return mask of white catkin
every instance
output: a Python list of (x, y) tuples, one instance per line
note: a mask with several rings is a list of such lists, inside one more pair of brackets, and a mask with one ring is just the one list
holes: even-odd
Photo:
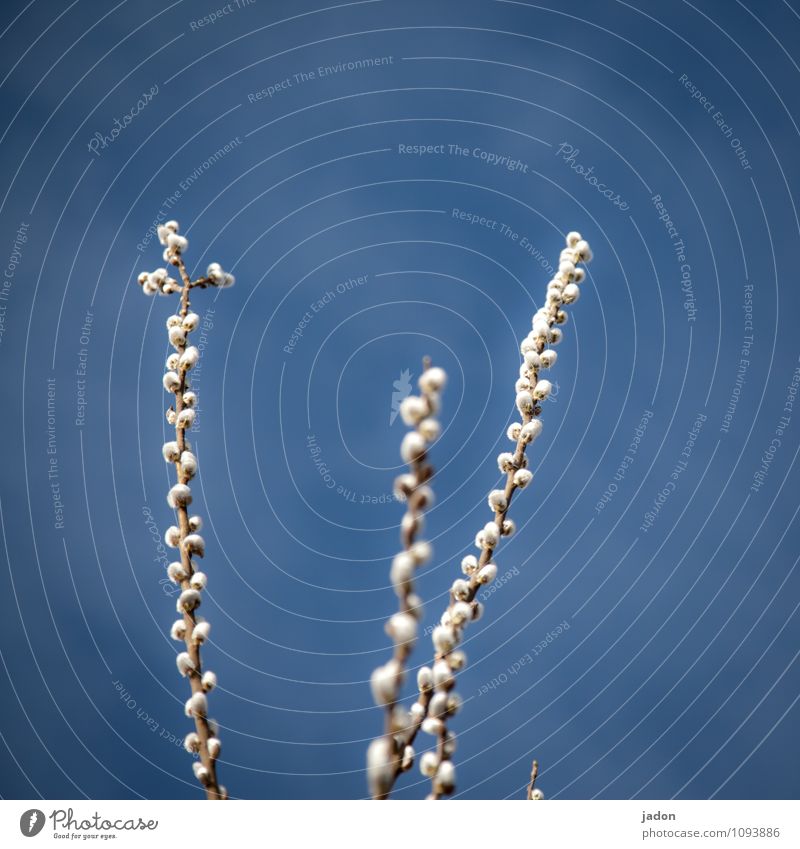
[(462, 558), (461, 569), (466, 579), (456, 579), (451, 586), (449, 605), (432, 634), (435, 659), (432, 672), (428, 670), (425, 682), (429, 688), (426, 715), (421, 724), (422, 730), (438, 738), (437, 750), (424, 753), (419, 760), (420, 771), (432, 781), (432, 799), (455, 792), (456, 774), (451, 758), (455, 750), (455, 738), (447, 726), (448, 720), (461, 709), (461, 698), (454, 690), (456, 672), (464, 667), (467, 658), (457, 647), (468, 624), (480, 618), (484, 606), (474, 598), (480, 588), (494, 582), (497, 577), (497, 566), (491, 558), (502, 536), (510, 536), (515, 530), (514, 522), (506, 516), (514, 491), (528, 487), (534, 475), (527, 469), (526, 448), (541, 434), (540, 405), (552, 392), (552, 382), (539, 376), (540, 370), (554, 367), (558, 359), (555, 351), (545, 346), (559, 344), (563, 335), (560, 327), (568, 318), (562, 306), (576, 302), (580, 293), (578, 284), (585, 279), (585, 272), (577, 265), (591, 260), (591, 249), (579, 233), (572, 231), (567, 235), (566, 246), (559, 259), (558, 271), (547, 287), (546, 304), (532, 317), (531, 332), (521, 341), (520, 350), (523, 360), (514, 386), (516, 406), (523, 420), (508, 427), (507, 437), (517, 445), (514, 451), (500, 453), (497, 459), (498, 470), (505, 476), (505, 487), (491, 490), (487, 504), (496, 516), (475, 535), (475, 543), (480, 552), (479, 557), (472, 555)]

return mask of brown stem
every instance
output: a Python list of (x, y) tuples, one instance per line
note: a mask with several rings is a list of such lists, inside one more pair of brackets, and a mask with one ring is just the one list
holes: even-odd
[(534, 759), (532, 763), (532, 768), (530, 777), (530, 781), (527, 790), (527, 799), (532, 801), (535, 782), (538, 775), (538, 761)]
[[(514, 493), (518, 487), (514, 480), (516, 471), (523, 468), (526, 449), (529, 442), (520, 434), (514, 454), (512, 468), (507, 474), (506, 484), (504, 489), (505, 505), (504, 510), (495, 510), (495, 523), (498, 530), (498, 543), (502, 536), (502, 530)], [(477, 576), (482, 568), (491, 561), (496, 546), (489, 544), (488, 540), (482, 547), (477, 569), (470, 577), (466, 602), (473, 602), (481, 585), (478, 581)], [(441, 726), (438, 734), (437, 755), (439, 764), (444, 758), (444, 748), (447, 737), (447, 714), (441, 716)], [(563, 303), (560, 296), (555, 300), (547, 300), (547, 324), (551, 329), (556, 322), (556, 316)], [(541, 406), (535, 402), (531, 410), (522, 412), (523, 426), (541, 415)], [(432, 791), (429, 798), (440, 799), (443, 793), (434, 776), (432, 780)], [(538, 378), (538, 368), (532, 366), (528, 371), (529, 381), (532, 387), (536, 385)], [(459, 641), (467, 622), (460, 624), (452, 623), (452, 627)], [(546, 340), (538, 338), (535, 343), (536, 352), (541, 354), (546, 345)], [(434, 662), (445, 660), (450, 653), (436, 651)], [(456, 600), (451, 589), (448, 610), (452, 613)], [(535, 772), (532, 776), (531, 793), (533, 786)], [(534, 770), (539, 769), (534, 761)], [(579, 260), (576, 252), (576, 265)]]
[[(216, 774), (216, 760), (209, 754), (208, 743), (210, 738), (214, 736), (206, 716), (194, 716), (196, 732), (200, 741), (198, 754), (201, 762), (208, 772), (208, 782), (205, 786), (207, 800), (219, 800), (225, 798), (220, 788)], [(197, 620), (194, 612), (184, 611), (183, 616), (186, 628), (185, 643), (193, 667), (188, 674), (192, 694), (204, 692), (202, 684), (202, 667), (199, 644), (193, 643), (192, 636)], [(188, 508), (181, 504), (176, 509), (179, 524), (180, 538), (179, 547), (183, 569), (186, 576), (181, 582), (181, 590), (190, 589), (190, 580), (195, 571), (192, 559), (184, 544), (186, 538), (190, 533)], [(180, 314), (183, 319), (188, 313), (190, 308), (189, 291), (193, 284), (188, 275), (183, 260), (179, 258), (178, 267), (183, 284), (180, 299)], [(178, 459), (175, 463), (177, 483), (187, 484), (189, 479), (183, 473), (180, 462), (180, 456), (188, 447), (184, 428), (176, 425), (175, 430), (178, 449)], [(180, 369), (180, 385), (175, 394), (176, 417), (184, 407), (183, 394), (187, 389), (187, 370)], [(186, 348), (185, 343), (176, 347), (181, 355)]]
[[(433, 478), (434, 470), (427, 462), (427, 451), (409, 464), (410, 473), (414, 476), (415, 482), (411, 491), (408, 495), (406, 515), (413, 518), (403, 530), (401, 536), (403, 551), (409, 552), (416, 541), (423, 512), (418, 490)], [(399, 700), (395, 699), (386, 704), (384, 734), (386, 743), (393, 755), (393, 773), (390, 785), (386, 792), (373, 796), (377, 800), (387, 800), (402, 770), (402, 760), (405, 747), (413, 744), (422, 722), (417, 720), (398, 741), (398, 736), (393, 730), (393, 715)], [(398, 664), (402, 676), (411, 648), (407, 643), (395, 643), (393, 658)], [(409, 599), (413, 589), (408, 585), (400, 598), (399, 612), (413, 614)], [(427, 402), (428, 416), (435, 415), (435, 399), (423, 390), (420, 395)], [(422, 706), (424, 719), (430, 697), (430, 691), (420, 694), (417, 700)], [(431, 367), (431, 360), (427, 355), (422, 361), (423, 373)]]

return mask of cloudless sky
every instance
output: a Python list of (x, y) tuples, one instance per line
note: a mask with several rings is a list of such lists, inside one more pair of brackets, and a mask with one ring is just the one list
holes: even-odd
[[(3, 797), (196, 798), (201, 794), (179, 741), (190, 728), (168, 628), (176, 615), (159, 542), (171, 519), (161, 444), (169, 436), (161, 379), (172, 300), (144, 298), (135, 277), (163, 263), (152, 223), (175, 216), (190, 240), (188, 263), (197, 274), (214, 259), (237, 275), (235, 288), (197, 292), (193, 306), (201, 316), (195, 507), (204, 518), (209, 584), (202, 611), (214, 628), (204, 658), (221, 682), (209, 701), (222, 729), (221, 777), (233, 796), (252, 798), (351, 798), (365, 795), (364, 750), (383, 725), (367, 681), (390, 650), (382, 625), (397, 603), (387, 579), (403, 509), (391, 496), (404, 424), (391, 416), (395, 383), (416, 382), (425, 354), (448, 371), (440, 438), (432, 450), (437, 500), (426, 519), (435, 557), (418, 576), (427, 627), (436, 621), (476, 532), (491, 516), (486, 504), (513, 411), (519, 350), (569, 229), (582, 231), (596, 255), (560, 344), (541, 438), (530, 451), (534, 482), (511, 506), (518, 530), (496, 553), (500, 579), (486, 597), (486, 616), (466, 633), (467, 668), (459, 677), (458, 796), (470, 798), (521, 797), (534, 756), (545, 795), (557, 798), (790, 798), (798, 796), (798, 451), (800, 447), (797, 213), (800, 8), (796, 2), (571, 2), (399, 0), (191, 3), (31, 1), (3, 5), (0, 341), (2, 476), (0, 480), (0, 793)], [(398, 797), (418, 798), (428, 792), (417, 768), (398, 782)], [(422, 636), (411, 663), (428, 661), (430, 642)]]

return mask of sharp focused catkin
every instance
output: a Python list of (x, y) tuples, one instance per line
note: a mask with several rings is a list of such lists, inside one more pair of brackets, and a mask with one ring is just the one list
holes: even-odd
[(198, 472), (196, 456), (190, 450), (187, 431), (194, 424), (196, 397), (190, 388), (189, 374), (201, 357), (198, 348), (189, 344), (189, 335), (199, 326), (199, 317), (190, 310), (190, 289), (233, 285), (234, 277), (215, 263), (209, 264), (206, 276), (191, 281), (182, 256), (188, 247), (188, 240), (180, 234), (177, 221), (169, 221), (158, 227), (158, 239), (164, 247), (163, 259), (167, 266), (177, 269), (180, 280), (171, 278), (166, 267), (140, 274), (138, 280), (145, 294), (180, 295), (179, 313), (167, 319), (168, 340), (175, 350), (167, 359), (162, 387), (175, 398), (166, 411), (167, 421), (175, 427), (175, 438), (162, 446), (164, 461), (175, 466), (176, 481), (167, 494), (167, 502), (176, 512), (178, 524), (168, 527), (164, 542), (180, 551), (180, 560), (169, 564), (167, 575), (181, 589), (176, 606), (181, 618), (174, 622), (170, 631), (171, 637), (186, 647), (176, 657), (178, 672), (189, 680), (192, 693), (185, 706), (186, 715), (194, 720), (195, 730), (187, 734), (184, 743), (187, 752), (199, 756), (193, 765), (194, 774), (205, 790), (207, 799), (227, 799), (228, 793), (217, 779), (217, 760), (221, 749), (215, 721), (208, 718), (208, 702), (206, 694), (216, 686), (216, 674), (202, 668), (200, 646), (208, 640), (211, 625), (198, 614), (207, 580), (206, 574), (195, 567), (195, 558), (205, 556), (205, 542), (200, 534), (201, 520), (199, 516), (189, 516), (188, 508), (192, 501), (190, 482)]

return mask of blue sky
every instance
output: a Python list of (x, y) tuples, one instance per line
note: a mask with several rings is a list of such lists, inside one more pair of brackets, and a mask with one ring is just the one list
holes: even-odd
[[(208, 590), (203, 609), (214, 630), (205, 657), (221, 681), (211, 706), (222, 727), (222, 779), (234, 796), (250, 798), (350, 798), (365, 795), (364, 751), (383, 720), (371, 701), (367, 679), (390, 649), (382, 625), (396, 603), (387, 578), (403, 508), (391, 498), (404, 424), (391, 420), (393, 384), (418, 377), (425, 354), (448, 371), (440, 439), (432, 450), (437, 501), (425, 525), (436, 555), (418, 579), (428, 625), (437, 619), (461, 559), (484, 521), (513, 407), (519, 350), (568, 230), (581, 230), (596, 254), (561, 344), (542, 436), (530, 454), (535, 483), (512, 505), (518, 531), (496, 555), (501, 579), (486, 600), (486, 616), (467, 634), (456, 764), (463, 798), (520, 797), (534, 756), (546, 795), (557, 798), (797, 798), (798, 486), (800, 343), (797, 332), (797, 3), (493, 2), (230, 3), (219, 18), (203, 3), (33, 3), (4, 6), (0, 201), (2, 417), (0, 684), (0, 792), (4, 797), (195, 798), (200, 794), (178, 740), (188, 729), (168, 628), (175, 615), (157, 540), (170, 521), (161, 374), (167, 346), (164, 323), (174, 304), (142, 297), (135, 276), (160, 264), (161, 248), (148, 232), (158, 216), (178, 217), (190, 241), (189, 262), (197, 271), (215, 259), (238, 276), (234, 289), (198, 292), (193, 306), (203, 318), (195, 502), (206, 523)], [(417, 770), (400, 781), (397, 795), (414, 799), (427, 792)], [(419, 665), (431, 655), (423, 638), (412, 658)]]

